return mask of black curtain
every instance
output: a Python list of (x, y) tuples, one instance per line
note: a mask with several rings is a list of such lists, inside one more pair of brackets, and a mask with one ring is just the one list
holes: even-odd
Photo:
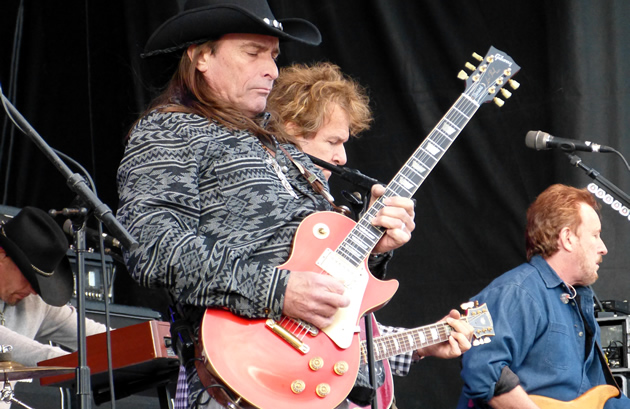
[[(524, 261), (524, 213), (537, 194), (554, 182), (584, 187), (595, 181), (558, 150), (537, 151), (524, 147), (525, 133), (539, 129), (560, 137), (595, 141), (629, 154), (630, 84), (625, 75), (630, 71), (630, 3), (623, 0), (517, 0), (509, 2), (494, 0), (329, 0), (307, 1), (269, 0), (277, 17), (299, 16), (311, 20), (322, 30), (323, 42), (318, 48), (283, 43), (280, 64), (332, 60), (368, 88), (376, 118), (373, 128), (347, 146), (350, 166), (387, 183), (465, 89), (457, 74), (475, 51), (483, 56), (491, 45), (511, 56), (523, 69), (513, 78), (522, 84), (502, 108), (489, 103), (481, 107), (417, 193), (416, 228), (411, 243), (398, 251), (390, 266), (389, 277), (401, 281), (398, 293), (376, 316), (385, 324), (414, 327), (434, 322), (478, 292), (496, 276)], [(117, 202), (115, 174), (128, 128), (147, 105), (155, 88), (167, 78), (169, 61), (140, 60), (138, 54), (154, 28), (177, 10), (179, 2), (163, 0), (46, 2), (5, 0), (0, 8), (0, 82), (4, 92), (50, 145), (79, 161), (94, 177), (100, 198), (115, 211)], [(11, 128), (2, 113), (0, 192), (4, 205), (19, 207), (30, 205), (46, 209), (67, 207), (74, 198), (59, 174), (25, 136)], [(460, 391), (459, 362), (427, 359), (414, 366), (409, 376), (395, 379), (399, 408), (454, 408)], [(602, 201), (603, 237), (609, 249), (594, 288), (601, 299), (626, 300), (630, 286), (627, 275), (630, 220)], [(618, 155), (581, 152), (578, 157), (625, 192), (630, 192), (629, 170)], [(119, 291), (125, 301), (143, 304), (142, 293), (125, 283)], [(351, 189), (333, 178), (334, 190)]]

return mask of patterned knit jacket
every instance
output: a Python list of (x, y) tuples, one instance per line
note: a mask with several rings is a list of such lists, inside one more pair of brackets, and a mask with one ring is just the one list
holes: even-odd
[[(123, 254), (129, 272), (140, 285), (147, 287), (167, 287), (179, 304), (200, 307), (226, 307), (234, 313), (249, 318), (280, 318), (289, 271), (276, 268), (288, 258), (293, 237), (300, 222), (315, 211), (330, 210), (330, 204), (314, 191), (292, 162), (277, 148), (276, 163), (257, 139), (247, 132), (237, 132), (193, 114), (152, 112), (140, 120), (132, 132), (118, 171), (117, 179), (119, 199), (118, 219), (139, 243), (137, 250)], [(292, 145), (282, 145), (295, 160), (303, 164), (327, 186), (323, 173)]]

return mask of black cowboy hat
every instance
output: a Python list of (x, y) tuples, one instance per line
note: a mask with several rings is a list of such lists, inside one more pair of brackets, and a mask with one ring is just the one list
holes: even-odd
[(321, 41), (321, 35), (316, 26), (304, 19), (295, 18), (276, 20), (266, 0), (187, 0), (183, 11), (165, 22), (152, 34), (147, 43), (142, 57), (146, 57), (176, 51), (193, 44), (197, 44), (216, 39), (225, 34), (232, 33), (243, 33), (262, 34), (277, 37), (281, 40), (297, 41), (311, 45), (318, 45)]
[(25, 207), (13, 218), (5, 219), (0, 226), (0, 245), (11, 259), (17, 266), (33, 288), (48, 305), (61, 306), (68, 302), (73, 292), (73, 275), (70, 263), (66, 255), (69, 245), (65, 234), (57, 224), (45, 211), (32, 207)]

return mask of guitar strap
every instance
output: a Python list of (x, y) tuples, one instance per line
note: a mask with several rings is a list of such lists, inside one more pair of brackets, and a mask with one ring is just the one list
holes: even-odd
[(586, 347), (587, 351), (590, 346), (590, 342), (594, 342), (594, 348), (598, 356), (607, 384), (611, 385), (619, 390), (619, 396), (621, 396), (621, 390), (616, 382), (608, 364), (604, 354), (599, 344), (596, 339), (593, 339), (595, 333), (588, 323), (581, 308), (581, 296), (576, 294), (576, 300), (580, 316), (584, 324), (587, 336), (585, 349)]
[[(315, 192), (321, 195), (330, 203), (334, 210), (346, 216), (350, 215), (349, 209), (342, 206), (339, 206), (334, 203), (334, 198), (330, 194), (324, 187), (323, 183), (314, 175), (310, 172), (300, 163), (295, 160), (285, 148), (278, 144), (278, 146), (283, 152), (287, 157), (296, 167), (311, 186)], [(269, 148), (265, 143), (264, 146)]]

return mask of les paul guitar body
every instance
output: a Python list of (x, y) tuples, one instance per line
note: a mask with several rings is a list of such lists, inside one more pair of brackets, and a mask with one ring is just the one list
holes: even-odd
[[(203, 340), (203, 355), (206, 359), (206, 367), (230, 389), (254, 407), (280, 409), (313, 409), (334, 408), (344, 400), (354, 385), (360, 362), (360, 350), (359, 333), (354, 331), (357, 327), (360, 316), (385, 304), (394, 294), (399, 286), (396, 280), (380, 281), (369, 274), (366, 263), (362, 263), (360, 268), (367, 281), (363, 298), (358, 301), (357, 316), (352, 325), (353, 332), (350, 345), (342, 349), (325, 333), (307, 325), (287, 318), (272, 324), (264, 319), (244, 319), (221, 309), (207, 309), (201, 324), (200, 336)], [(318, 264), (318, 257), (330, 248), (335, 249), (356, 223), (347, 217), (330, 212), (312, 214), (302, 222), (296, 234), (291, 258), (279, 268), (300, 271), (322, 271)]]
[(530, 395), (530, 398), (542, 409), (603, 409), (606, 402), (610, 399), (619, 395), (619, 390), (611, 385), (599, 385), (589, 390), (581, 396), (574, 400), (567, 402), (557, 400), (547, 397), (536, 395)]

